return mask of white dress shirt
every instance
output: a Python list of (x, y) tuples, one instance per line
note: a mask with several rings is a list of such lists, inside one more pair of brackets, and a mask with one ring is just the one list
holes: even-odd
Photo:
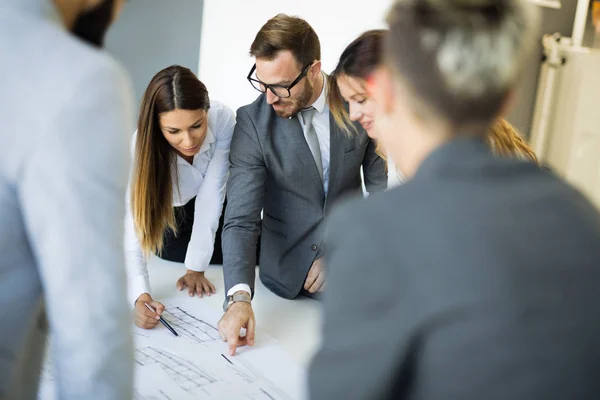
[(389, 153), (388, 152), (387, 156), (388, 182), (387, 191), (402, 184), (404, 180), (401, 173), (397, 168), (394, 162)]
[[(320, 95), (316, 101), (310, 105), (316, 109), (316, 113), (312, 121), (313, 126), (318, 137), (323, 169), (323, 182), (325, 195), (327, 197), (329, 180), (330, 160), (330, 119), (329, 108), (326, 101), (327, 97), (327, 77), (323, 72), (323, 87)], [(231, 296), (238, 291), (245, 291), (251, 295), (251, 290), (249, 284), (236, 284), (228, 291), (227, 295)], [(300, 123), (302, 126), (305, 137), (308, 131), (305, 124), (301, 113), (297, 114)]]
[[(217, 231), (225, 195), (226, 182), (229, 175), (229, 153), (236, 117), (231, 109), (217, 101), (211, 101), (211, 107), (208, 112), (208, 125), (206, 137), (198, 153), (194, 156), (192, 165), (177, 154), (177, 169), (179, 188), (175, 187), (177, 181), (173, 181), (173, 207), (182, 206), (195, 197), (195, 208), (192, 232), (184, 263), (187, 269), (200, 272), (205, 271), (213, 254), (215, 235)], [(142, 293), (150, 293), (150, 287), (147, 267), (134, 226), (131, 210), (129, 191), (127, 197), (126, 231), (125, 238), (126, 257), (129, 274), (129, 294), (132, 304)], [(132, 138), (131, 147), (133, 153), (137, 136), (137, 131)]]

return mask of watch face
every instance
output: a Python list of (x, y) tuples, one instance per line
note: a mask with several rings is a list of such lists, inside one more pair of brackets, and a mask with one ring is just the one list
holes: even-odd
[(241, 294), (242, 293), (237, 293), (235, 294), (234, 294), (232, 299), (235, 302), (239, 301), (248, 302), (250, 301), (250, 297), (249, 295), (245, 293)]

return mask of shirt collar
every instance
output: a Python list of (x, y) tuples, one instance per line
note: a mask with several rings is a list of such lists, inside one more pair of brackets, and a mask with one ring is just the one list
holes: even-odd
[[(216, 141), (216, 139), (210, 127), (211, 126), (207, 127), (207, 133), (203, 143), (200, 149), (196, 155), (194, 155), (193, 161), (194, 163), (201, 154), (209, 150), (211, 145)], [(178, 164), (188, 164), (186, 160), (184, 158), (179, 155), (177, 155), (177, 160)]]
[(323, 78), (323, 87), (320, 95), (318, 98), (312, 105), (317, 111), (320, 115), (321, 114), (325, 111), (326, 103), (326, 94), (327, 82), (327, 78), (326, 74), (322, 72)]

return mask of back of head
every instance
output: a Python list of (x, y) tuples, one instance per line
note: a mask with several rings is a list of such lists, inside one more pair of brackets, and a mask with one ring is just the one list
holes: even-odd
[(455, 130), (481, 132), (500, 111), (522, 68), (524, 56), (534, 43), (537, 24), (535, 7), (525, 0), (396, 0), (387, 16), (390, 32), (384, 46), (386, 63), (396, 74), (400, 83), (412, 95), (413, 111), (423, 119), (438, 118), (447, 123)]
[(159, 71), (152, 79), (143, 95), (138, 122), (131, 196), (132, 212), (141, 247), (146, 254), (161, 251), (163, 234), (166, 228), (176, 229), (172, 207), (173, 187), (172, 170), (176, 167), (174, 151), (161, 132), (159, 120), (159, 114), (179, 109), (188, 110), (210, 109), (208, 92), (205, 86), (192, 71), (184, 67), (175, 65)]
[(321, 51), (319, 38), (313, 28), (303, 19), (283, 14), (279, 14), (265, 23), (256, 36), (251, 46), (250, 55), (256, 58), (272, 60), (281, 52), (286, 50), (292, 53), (299, 64), (299, 68), (302, 69), (316, 60), (320, 60), (321, 56)]

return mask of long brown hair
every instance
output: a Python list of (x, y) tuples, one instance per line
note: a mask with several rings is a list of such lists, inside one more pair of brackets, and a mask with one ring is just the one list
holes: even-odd
[(146, 257), (151, 253), (161, 253), (163, 246), (163, 236), (166, 228), (177, 231), (173, 207), (173, 178), (177, 179), (177, 169), (175, 152), (160, 131), (159, 114), (179, 109), (192, 110), (204, 109), (208, 110), (210, 106), (208, 92), (204, 84), (187, 68), (175, 64), (160, 71), (151, 80), (143, 96), (138, 120), (132, 180), (131, 201), (132, 213), (141, 248)]

